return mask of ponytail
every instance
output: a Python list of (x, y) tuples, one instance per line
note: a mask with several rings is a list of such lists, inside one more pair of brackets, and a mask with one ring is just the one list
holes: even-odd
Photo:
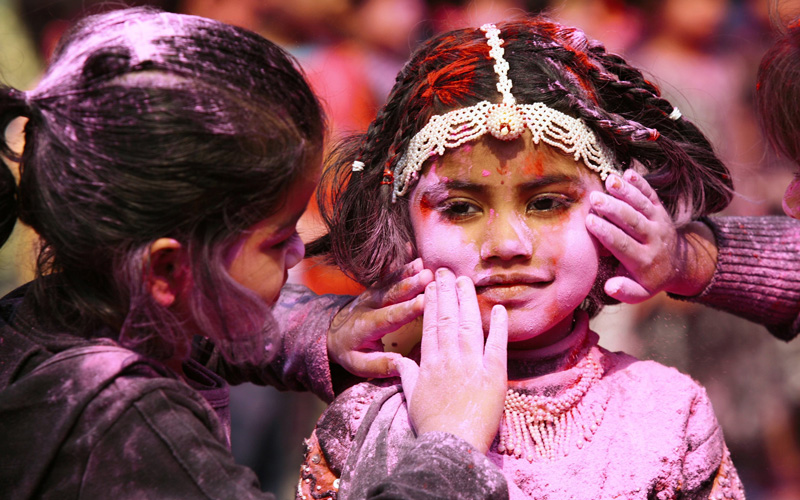
[[(6, 130), (13, 120), (20, 117), (27, 117), (31, 114), (23, 92), (0, 84), (0, 130), (3, 134), (0, 138), (0, 154), (11, 161), (17, 162), (21, 161), (21, 156), (11, 148), (7, 141)], [(0, 167), (0, 246), (5, 244), (13, 231), (17, 218), (17, 187), (16, 180), (7, 162), (3, 161)]]
[(19, 154), (11, 149), (6, 139), (5, 131), (11, 122), (15, 119), (21, 117), (30, 117), (30, 112), (24, 92), (0, 84), (0, 128), (3, 132), (0, 142), (0, 154), (15, 162), (20, 162)]

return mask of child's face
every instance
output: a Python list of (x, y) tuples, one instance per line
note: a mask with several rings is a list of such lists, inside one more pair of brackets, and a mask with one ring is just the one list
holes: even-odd
[(549, 344), (563, 338), (571, 329), (572, 313), (590, 292), (598, 273), (598, 247), (585, 228), (585, 218), (589, 210), (588, 196), (591, 191), (603, 189), (600, 178), (585, 166), (545, 144), (534, 145), (527, 130), (520, 139), (507, 142), (488, 136), (453, 150), (434, 160), (425, 170), (410, 196), (411, 219), (420, 255), (427, 269), (446, 267), (458, 274), (470, 277), (475, 282), (485, 332), (488, 328), (491, 308), (495, 304), (503, 304), (509, 312), (509, 348), (529, 348)]
[(266, 304), (273, 305), (288, 277), (288, 270), (298, 264), (304, 258), (304, 245), (299, 236), (296, 228), (298, 220), (304, 212), (318, 181), (319, 169), (314, 167), (312, 175), (303, 177), (288, 191), (285, 206), (277, 213), (256, 224), (244, 232), (228, 252), (227, 269), (235, 281), (257, 294)]

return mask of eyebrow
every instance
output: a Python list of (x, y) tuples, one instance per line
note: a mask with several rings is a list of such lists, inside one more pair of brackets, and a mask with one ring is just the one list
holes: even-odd
[[(425, 190), (424, 195), (431, 195), (444, 194), (449, 190), (456, 190), (469, 192), (477, 194), (483, 193), (488, 189), (485, 185), (468, 181), (453, 179), (449, 179)], [(546, 186), (562, 183), (573, 183), (578, 181), (579, 177), (563, 174), (556, 174), (538, 177), (530, 181), (523, 183), (519, 186), (519, 190), (525, 191), (537, 189)]]

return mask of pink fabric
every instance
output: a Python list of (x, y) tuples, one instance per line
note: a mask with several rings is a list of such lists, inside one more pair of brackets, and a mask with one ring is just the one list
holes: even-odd
[[(605, 407), (601, 421), (594, 435), (580, 447), (567, 448), (567, 455), (553, 460), (518, 458), (490, 450), (488, 458), (501, 468), (508, 481), (511, 498), (603, 499), (620, 498), (630, 499), (709, 498), (715, 478), (720, 477), (714, 493), (729, 494), (731, 498), (743, 498), (741, 484), (730, 462), (722, 434), (704, 389), (691, 379), (676, 370), (651, 361), (639, 361), (623, 353), (612, 353), (596, 345), (599, 336), (589, 330), (585, 320), (578, 320), (572, 334), (561, 342), (542, 350), (510, 354), (509, 373), (512, 378), (526, 376), (526, 380), (514, 382), (511, 386), (521, 392), (552, 395), (572, 387), (577, 377), (575, 365), (583, 356), (591, 356), (603, 364), (604, 375), (584, 396), (583, 404)], [(390, 394), (398, 387), (383, 387), (369, 383), (362, 383), (343, 393), (329, 408), (320, 420), (316, 433), (332, 469), (342, 470), (354, 463), (377, 462), (391, 470), (415, 436), (409, 426), (403, 393)], [(375, 416), (375, 406), (381, 407)]]
[[(701, 295), (687, 299), (725, 311), (766, 326), (771, 333), (777, 337), (786, 340), (796, 337), (800, 328), (800, 221), (783, 216), (765, 216), (761, 217), (714, 217), (705, 220), (714, 232), (719, 250), (716, 273), (710, 285)], [(686, 297), (674, 297), (682, 300)]]

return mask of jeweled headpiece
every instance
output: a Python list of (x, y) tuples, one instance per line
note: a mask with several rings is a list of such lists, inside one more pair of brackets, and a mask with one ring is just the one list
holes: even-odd
[(598, 173), (602, 181), (611, 173), (619, 173), (614, 166), (613, 156), (582, 121), (540, 103), (528, 104), (518, 104), (511, 93), (512, 81), (506, 76), (510, 65), (504, 58), (503, 40), (499, 38), (500, 31), (494, 24), (486, 24), (480, 28), (485, 33), (490, 49), (489, 54), (495, 61), (494, 70), (498, 76), (497, 88), (502, 96), (502, 103), (482, 101), (472, 106), (433, 116), (423, 128), (411, 139), (408, 149), (394, 170), (393, 202), (399, 196), (404, 196), (426, 160), (434, 155), (443, 155), (446, 149), (456, 148), (482, 136), (488, 131), (493, 137), (504, 140), (512, 140), (518, 138), (526, 127), (531, 131), (535, 145), (542, 141), (572, 155), (575, 161), (582, 160), (587, 167)]

